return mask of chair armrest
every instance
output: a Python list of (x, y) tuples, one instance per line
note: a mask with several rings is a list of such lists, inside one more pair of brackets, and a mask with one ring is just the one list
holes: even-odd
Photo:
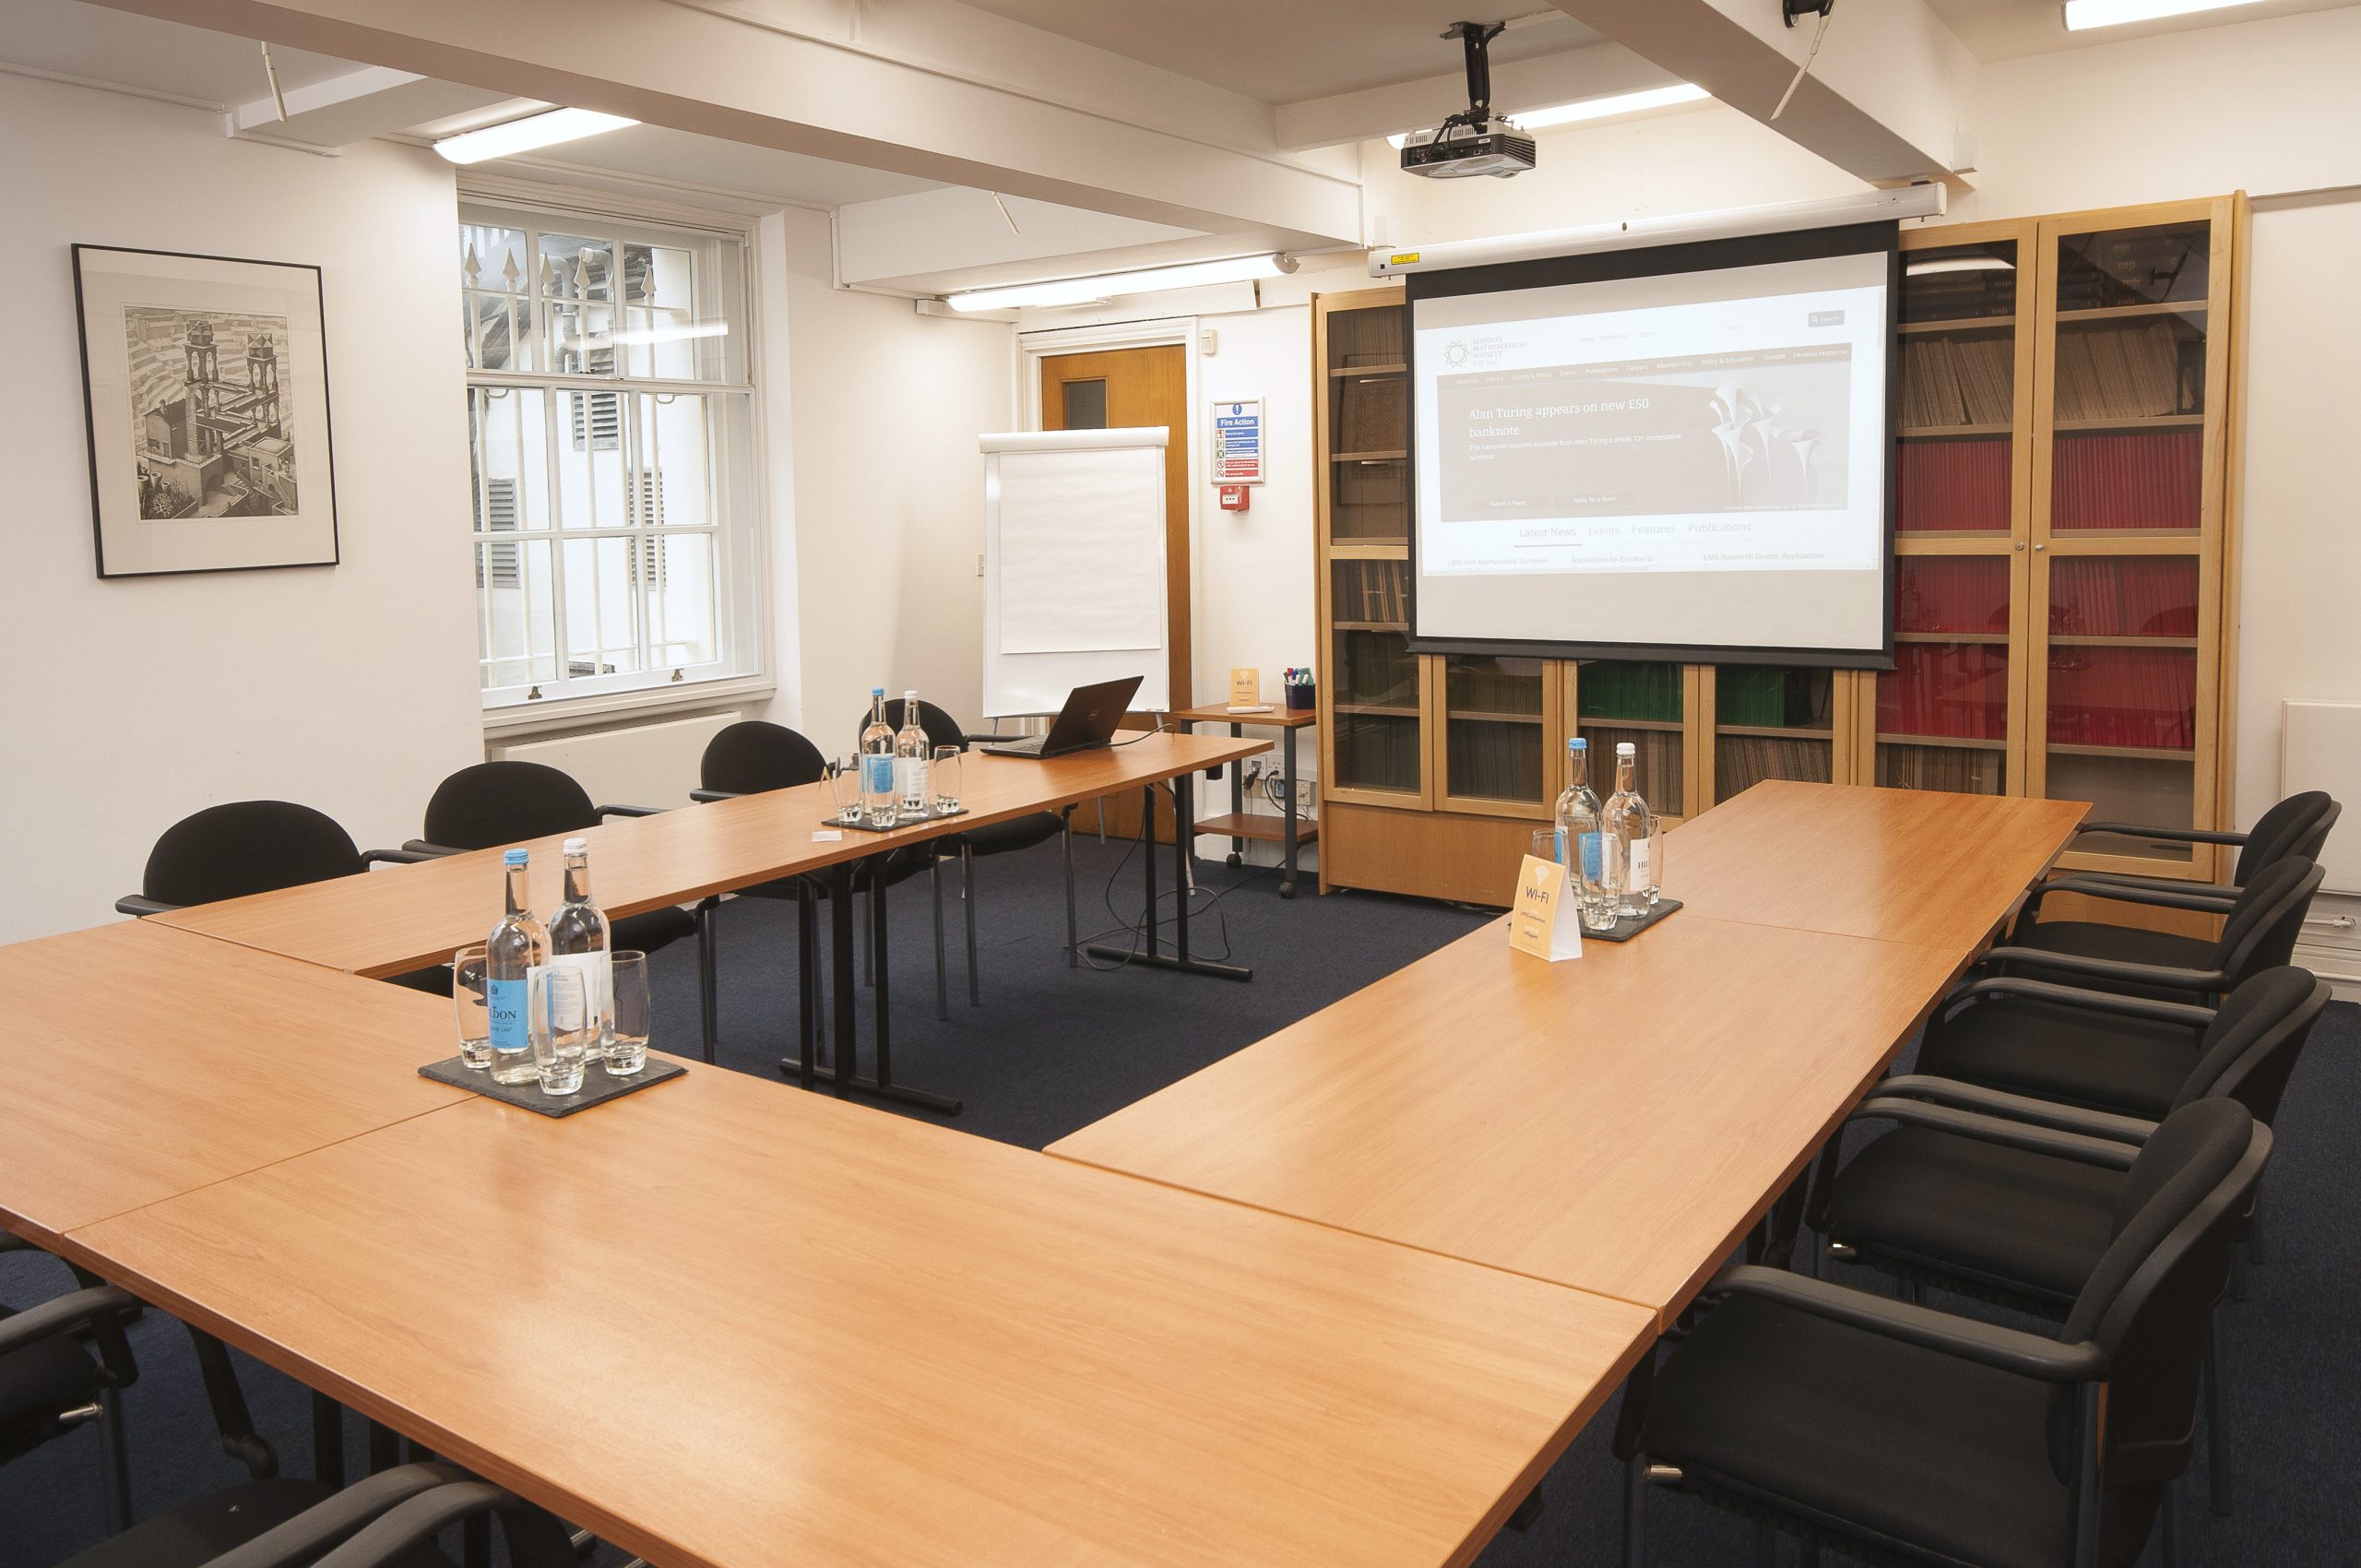
[(114, 908), (118, 913), (140, 917), (178, 909), (184, 906), (154, 899), (138, 895), (127, 895), (116, 900)]
[(690, 791), (691, 800), (697, 802), (712, 802), (742, 798), (742, 792), (726, 790), (697, 789)]
[(2060, 875), (2102, 882), (2110, 885), (2151, 891), (2184, 894), (2192, 897), (2218, 899), (2224, 910), (2233, 906), (2242, 888), (2211, 883), (2198, 883), (2178, 879), (2118, 873), (2082, 871)]
[[(413, 1550), (458, 1521), (493, 1512), (501, 1516), (508, 1560), (514, 1568), (553, 1568), (575, 1560), (570, 1533), (552, 1516), (489, 1481), (467, 1479), (445, 1484), (409, 1498), (373, 1520), (341, 1545), (317, 1560), (314, 1568), (389, 1568), (412, 1559)], [(292, 1568), (292, 1560), (282, 1558), (242, 1568)], [(222, 1568), (223, 1561), (217, 1559), (210, 1568)]]
[(596, 814), (602, 819), (611, 816), (645, 817), (662, 814), (664, 808), (618, 804), (607, 804), (595, 807)]
[(127, 1292), (113, 1286), (95, 1286), (69, 1292), (0, 1319), (0, 1355), (59, 1334), (93, 1329), (105, 1315), (138, 1312), (141, 1302)]
[(1883, 1080), (1877, 1086), (1877, 1099), (1896, 1098), (1921, 1100), (2124, 1144), (2143, 1145), (2158, 1124), (2148, 1120), (2080, 1108), (1928, 1075), (1906, 1075)]
[(1796, 1310), (1887, 1337), (2044, 1382), (2080, 1383), (2102, 1377), (2108, 1364), (2105, 1350), (2094, 1342), (2069, 1345), (2026, 1332), (1969, 1319), (1762, 1265), (1739, 1265), (1725, 1270), (1704, 1288), (1705, 1296), (1741, 1294), (1760, 1297)]
[(1882, 1120), (1928, 1129), (1980, 1142), (2118, 1170), (2127, 1170), (2139, 1152), (2138, 1146), (2105, 1138), (1930, 1101), (1881, 1095), (1859, 1105), (1847, 1120)]
[(419, 849), (371, 849), (362, 852), (362, 859), (364, 865), (382, 863), (388, 864), (406, 864), (421, 862), (442, 858), (440, 854)]
[(2244, 833), (2158, 826), (2147, 825), (2104, 821), (2083, 823), (2076, 830), (2076, 837), (2102, 833), (2118, 837), (2142, 837), (2178, 842), (2244, 846), (2250, 836)]
[(2070, 875), (2048, 879), (2035, 890), (2040, 893), (2069, 892), (2103, 899), (2153, 907), (2219, 912), (2227, 905), (2218, 893), (2200, 893), (2193, 888), (2173, 889), (2130, 886), (2094, 877)]
[(402, 850), (407, 853), (416, 854), (425, 859), (440, 858), (468, 852), (457, 847), (441, 845), (421, 839), (413, 839), (403, 842)]
[(446, 1464), (411, 1464), (390, 1468), (363, 1479), (268, 1531), (209, 1561), (208, 1568), (274, 1568), (313, 1562), (319, 1554), (342, 1543), (379, 1516), (418, 1496), (466, 1479), (466, 1471)]
[(2227, 989), (2230, 977), (2219, 970), (2198, 970), (2020, 947), (2011, 946), (1989, 949), (1983, 959), (1984, 966), (2009, 964), (2119, 983), (2201, 992), (2214, 992)]
[(2200, 1005), (2086, 989), (2013, 975), (2001, 975), (1975, 980), (1955, 991), (1944, 1002), (1944, 1015), (1949, 1017), (1953, 1004), (1988, 996), (2012, 996), (2117, 1016), (2182, 1024), (2202, 1030), (2214, 1017), (2216, 1009)]

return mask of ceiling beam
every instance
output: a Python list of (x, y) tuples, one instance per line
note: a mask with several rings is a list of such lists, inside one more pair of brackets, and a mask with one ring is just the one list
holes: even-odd
[(1804, 58), (1817, 21), (1808, 17), (1792, 30), (1783, 25), (1779, 0), (1554, 0), (1557, 8), (1786, 137), (1859, 179), (1880, 184), (1949, 176), (1967, 166), (1975, 60), (1923, 0), (1851, 0), (1832, 13), (1821, 53), (1781, 116), (1771, 118)]
[(497, 92), (599, 110), (672, 128), (1199, 232), (1268, 227), (1299, 247), (1359, 241), (1359, 192), (1356, 180), (1309, 166), (1281, 150), (1218, 145), (1061, 101), (1058, 94), (976, 80), (940, 67), (896, 58), (735, 6), (647, 0), (503, 0), (494, 18), (475, 0), (100, 0), (107, 6)]
[[(1410, 81), (1279, 104), (1274, 110), (1275, 140), (1282, 148), (1303, 148), (1369, 140), (1438, 124), (1442, 118), (1468, 107), (1465, 71), (1453, 71)], [(1491, 68), (1494, 105), (1509, 113), (1665, 86), (1682, 80), (1669, 70), (1617, 43), (1601, 43), (1546, 55), (1496, 63)]]

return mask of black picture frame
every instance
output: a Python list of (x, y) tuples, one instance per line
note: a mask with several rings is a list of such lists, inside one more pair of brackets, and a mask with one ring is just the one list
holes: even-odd
[[(77, 242), (70, 246), (83, 390), (95, 569), (100, 579), (334, 566), (340, 564), (322, 267), (312, 264)], [(135, 319), (153, 329), (176, 318), (206, 322), (208, 352), (214, 343), (210, 322), (230, 317), (249, 350), (245, 382), (208, 374), (206, 399), (190, 397), (184, 376), (178, 402), (142, 410), (131, 335)], [(170, 388), (171, 374), (148, 365), (146, 392)], [(134, 424), (164, 431), (143, 444), (123, 442)], [(149, 496), (168, 496), (187, 505), (158, 516)], [(271, 372), (267, 392), (259, 380), (256, 360)], [(146, 275), (133, 263), (109, 258), (148, 258)], [(267, 354), (252, 353), (256, 337), (271, 346)], [(286, 314), (257, 313), (256, 304), (279, 306)], [(156, 469), (171, 469), (172, 483), (154, 477)]]

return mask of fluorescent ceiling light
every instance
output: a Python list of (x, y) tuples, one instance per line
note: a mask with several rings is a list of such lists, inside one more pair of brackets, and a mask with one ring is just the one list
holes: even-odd
[(437, 140), (433, 144), (435, 151), (449, 161), (462, 165), (504, 157), (637, 125), (635, 120), (577, 108), (562, 108)]
[(1050, 306), (1088, 303), (1130, 294), (1277, 277), (1295, 271), (1296, 262), (1282, 255), (1269, 253), (1213, 261), (978, 290), (946, 296), (945, 303), (961, 312), (991, 311), (1027, 306)]
[[(1707, 99), (1711, 94), (1696, 84), (1681, 83), (1661, 88), (1588, 100), (1511, 113), (1505, 116), (1522, 129), (1528, 131), (1605, 118)], [(1407, 132), (1388, 136), (1387, 142), (1398, 150), (1407, 142)]]
[(2176, 17), (2252, 3), (2256, 0), (2064, 0), (2064, 27), (2071, 31)]
[(2014, 270), (2013, 263), (2002, 257), (1987, 255), (1934, 258), (1906, 263), (1904, 269), (1907, 276), (1924, 276), (1942, 274)]

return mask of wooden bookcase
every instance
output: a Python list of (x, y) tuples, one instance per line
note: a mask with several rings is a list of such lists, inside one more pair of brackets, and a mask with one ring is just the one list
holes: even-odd
[[(1406, 310), (1392, 288), (1314, 298), (1319, 610), (1330, 662), (1321, 684), (1322, 884), (1504, 904), (1522, 852), (1562, 786), (1566, 735), (1590, 739), (1594, 788), (1608, 792), (1617, 741), (1640, 747), (1642, 792), (1675, 821), (1766, 778), (2094, 800), (2095, 817), (2214, 827), (2226, 808), (2232, 620), (2225, 612), (2235, 550), (2231, 435), (2238, 358), (2233, 335), (2248, 211), (2243, 196), (1906, 232), (1897, 370), (1904, 387), (1896, 452), (1896, 671), (1881, 672), (1410, 654), (1405, 613), (1408, 552)], [(2094, 844), (2064, 863), (2211, 881), (2216, 854), (2153, 841)]]

